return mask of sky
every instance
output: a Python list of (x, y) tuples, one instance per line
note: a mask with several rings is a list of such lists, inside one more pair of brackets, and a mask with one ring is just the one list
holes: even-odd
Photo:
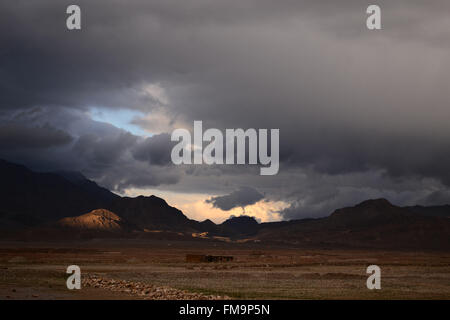
[[(66, 29), (66, 9), (73, 1), (31, 1), (17, 0), (0, 2), (0, 158), (19, 163), (38, 171), (75, 170), (118, 194), (131, 196), (156, 194), (192, 218), (220, 222), (232, 215), (250, 214), (262, 222), (327, 216), (338, 208), (355, 204), (367, 199), (384, 197), (396, 205), (436, 205), (450, 202), (450, 26), (448, 1), (380, 0), (382, 30), (367, 30), (366, 23), (368, 3), (355, 0), (336, 1), (290, 0), (233, 0), (225, 1), (185, 0), (76, 1), (81, 8), (82, 30), (70, 31)], [(202, 120), (204, 128), (280, 129), (280, 169), (276, 176), (259, 176), (259, 165), (174, 165), (169, 157), (173, 146), (169, 136), (175, 128), (192, 128), (194, 120)]]

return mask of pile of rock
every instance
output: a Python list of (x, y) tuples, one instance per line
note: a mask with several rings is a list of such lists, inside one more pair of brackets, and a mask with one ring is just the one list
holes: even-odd
[(82, 281), (82, 287), (88, 287), (99, 288), (141, 297), (142, 299), (157, 300), (223, 300), (230, 299), (229, 297), (225, 296), (205, 295), (200, 293), (195, 293), (168, 287), (156, 286), (139, 282), (138, 282), (108, 278), (94, 274), (84, 274)]

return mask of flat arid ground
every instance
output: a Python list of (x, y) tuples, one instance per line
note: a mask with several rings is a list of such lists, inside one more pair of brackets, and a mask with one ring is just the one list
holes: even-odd
[[(233, 244), (217, 242), (194, 242), (143, 240), (94, 240), (85, 242), (55, 243), (0, 242), (0, 299), (225, 299), (450, 299), (450, 252), (403, 252), (393, 251), (310, 249), (271, 247), (254, 244)], [(68, 290), (66, 286), (66, 268), (70, 265), (78, 265), (81, 269), (83, 284), (81, 290)], [(372, 263), (381, 267), (381, 290), (368, 290), (366, 286), (366, 267)], [(186, 263), (186, 254), (226, 255), (234, 258), (232, 262), (197, 263)]]

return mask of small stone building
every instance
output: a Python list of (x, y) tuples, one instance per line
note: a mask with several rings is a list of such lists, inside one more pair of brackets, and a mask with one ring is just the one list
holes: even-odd
[(225, 256), (205, 255), (191, 254), (187, 254), (186, 257), (186, 262), (194, 263), (211, 262), (229, 262), (233, 261), (233, 256)]

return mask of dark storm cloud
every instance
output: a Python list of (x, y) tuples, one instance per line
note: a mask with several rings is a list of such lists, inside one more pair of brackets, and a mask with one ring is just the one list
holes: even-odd
[(72, 137), (64, 131), (53, 128), (49, 126), (37, 127), (30, 127), (12, 123), (7, 123), (9, 124), (0, 125), (0, 149), (21, 149), (25, 148), (36, 149), (46, 148), (59, 146), (67, 144), (72, 141)]
[(180, 181), (183, 175), (183, 172), (177, 168), (171, 167), (164, 167), (148, 165), (148, 163), (136, 162), (131, 159), (125, 159), (112, 166), (108, 167), (107, 169), (101, 172), (101, 176), (96, 177), (99, 183), (115, 191), (122, 192), (129, 188), (144, 188), (175, 184)]
[(85, 134), (80, 136), (75, 143), (73, 147), (73, 151), (89, 162), (91, 166), (98, 167), (96, 166), (103, 167), (108, 166), (114, 163), (121, 157), (125, 150), (136, 143), (137, 137), (127, 132), (122, 132), (120, 131), (115, 134), (111, 134), (106, 136), (100, 136), (93, 134)]
[[(161, 160), (167, 158), (166, 149), (156, 147), (164, 144), (164, 135), (155, 136), (144, 139), (109, 124), (94, 121), (81, 111), (76, 111), (65, 108), (41, 108), (26, 110), (20, 110), (12, 116), (0, 119), (0, 157), (23, 164), (33, 169), (41, 171), (73, 170), (80, 171), (88, 177), (95, 180), (104, 186), (116, 191), (123, 191), (128, 187), (145, 187), (176, 183), (182, 178), (182, 171)], [(141, 155), (147, 157), (141, 158), (136, 155), (137, 150), (142, 152), (147, 151)], [(30, 127), (32, 122), (36, 127)]]
[[(444, 193), (450, 184), (450, 129), (449, 125), (450, 78), (448, 1), (376, 1), (382, 8), (382, 31), (368, 31), (365, 26), (367, 4), (357, 0), (340, 1), (244, 0), (211, 2), (206, 0), (178, 1), (77, 1), (82, 9), (82, 31), (69, 32), (65, 28), (65, 10), (70, 1), (19, 1), (0, 3), (0, 94), (1, 126), (22, 126), (26, 129), (17, 143), (4, 148), (0, 155), (16, 161), (27, 162), (37, 168), (55, 168), (80, 170), (111, 188), (120, 189), (170, 184), (178, 191), (230, 192), (241, 185), (251, 185), (266, 192), (269, 198), (293, 203), (284, 216), (291, 217), (329, 213), (330, 208), (371, 196), (389, 196), (398, 202), (407, 203), (421, 199), (441, 188)], [(166, 143), (171, 127), (182, 123), (192, 125), (192, 120), (203, 120), (204, 128), (280, 128), (280, 175), (266, 179), (252, 175), (254, 168), (226, 166), (178, 168), (170, 165), (170, 145)], [(145, 115), (132, 121), (150, 132), (166, 132), (144, 139), (109, 125), (91, 120), (85, 113), (92, 107), (142, 110)], [(54, 147), (32, 153), (32, 148), (49, 145)], [(9, 131), (2, 131), (0, 141), (7, 143)], [(166, 130), (155, 129), (159, 121)], [(14, 146), (23, 144), (28, 148), (19, 150)], [(161, 88), (164, 98), (151, 85)]]
[(163, 133), (164, 134), (155, 135), (150, 138), (146, 138), (144, 141), (137, 145), (133, 151), (133, 155), (135, 159), (142, 161), (146, 161), (151, 164), (160, 165), (165, 165), (172, 164), (171, 157), (171, 151), (175, 143), (171, 141), (171, 138), (169, 134)]
[(227, 211), (237, 207), (241, 207), (243, 208), (249, 205), (254, 204), (264, 198), (264, 195), (255, 189), (250, 187), (240, 187), (239, 189), (227, 195), (214, 197), (211, 198), (205, 201), (211, 204), (215, 207)]
[[(308, 38), (325, 30), (332, 35), (368, 35), (364, 31), (365, 6), (358, 1), (345, 1), (338, 4), (333, 1), (232, 1), (212, 3), (202, 0), (186, 1), (181, 4), (177, 1), (78, 1), (82, 9), (83, 29), (77, 33), (65, 30), (66, 8), (71, 1), (46, 1), (32, 2), (20, 1), (4, 2), (0, 8), (0, 40), (3, 45), (1, 55), (3, 63), (0, 79), (2, 92), (0, 101), (3, 107), (20, 107), (37, 105), (62, 105), (80, 107), (96, 104), (119, 107), (148, 108), (152, 103), (152, 98), (135, 91), (135, 87), (141, 83), (160, 81), (187, 81), (186, 76), (195, 72), (200, 77), (193, 82), (211, 77), (208, 72), (199, 74), (198, 70), (230, 68), (233, 72), (250, 62), (243, 71), (252, 71), (270, 55), (280, 53), (279, 58), (291, 51), (293, 55), (286, 61), (293, 63), (297, 49), (308, 43)], [(445, 1), (426, 4), (420, 1), (398, 1), (397, 5), (389, 1), (381, 1), (379, 5), (384, 6), (388, 25), (395, 25), (395, 31), (384, 31), (394, 37), (408, 32), (413, 41), (428, 40), (426, 20), (433, 18), (437, 28), (443, 16)], [(284, 66), (280, 59), (276, 59), (275, 70)], [(433, 35), (446, 36), (445, 32), (438, 29)], [(418, 31), (420, 37), (412, 37), (413, 31)], [(299, 29), (313, 29), (313, 34)], [(266, 54), (261, 53), (261, 49), (269, 49)], [(246, 60), (252, 56), (256, 59), (252, 62)], [(339, 37), (329, 41), (339, 41)]]

